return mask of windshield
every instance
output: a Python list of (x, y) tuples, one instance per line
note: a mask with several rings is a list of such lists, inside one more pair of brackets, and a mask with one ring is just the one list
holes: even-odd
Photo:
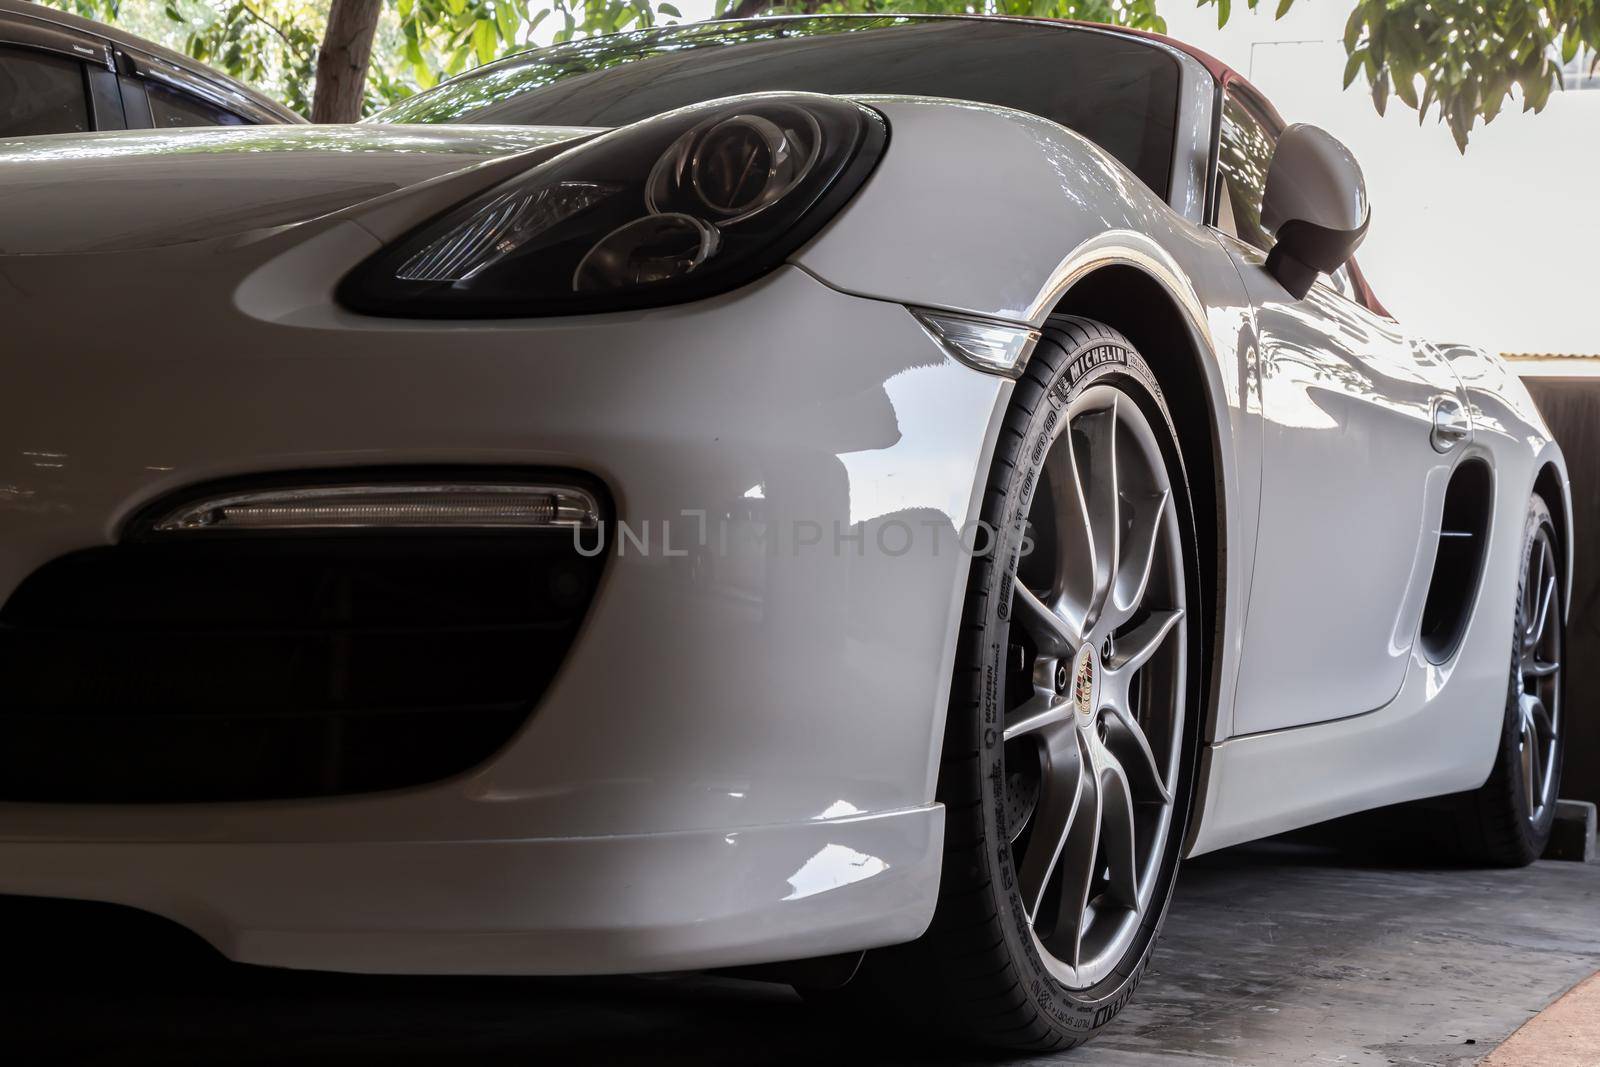
[(1173, 56), (1138, 39), (1102, 32), (1016, 21), (871, 17), (867, 18), (804, 18), (699, 23), (590, 38), (517, 56), (481, 67), (379, 113), (372, 121), (395, 123), (450, 122), (615, 127), (688, 104), (755, 91), (807, 91), (840, 95), (891, 94), (934, 96), (1005, 106), (1043, 116), (1075, 130), (1110, 152), (1150, 187), (1164, 195), (1169, 185), (1180, 72)]

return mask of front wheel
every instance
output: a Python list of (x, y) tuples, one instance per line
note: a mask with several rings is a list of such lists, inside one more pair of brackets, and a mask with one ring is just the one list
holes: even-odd
[(858, 978), (924, 1023), (994, 1046), (1036, 1050), (1068, 1048), (1089, 1039), (1123, 1009), (1145, 970), (1170, 896), (1189, 810), (1199, 711), (1197, 672), (1200, 626), (1191, 504), (1176, 435), (1155, 376), (1129, 342), (1109, 328), (1082, 318), (1052, 318), (1011, 402), (988, 480), (983, 519), (996, 533), (992, 550), (973, 560), (953, 683), (938, 792), (948, 820), (940, 898), (931, 928), (918, 943), (869, 955)]

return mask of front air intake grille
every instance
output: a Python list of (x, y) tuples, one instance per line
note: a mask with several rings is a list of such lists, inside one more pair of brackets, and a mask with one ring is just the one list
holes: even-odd
[(571, 645), (598, 581), (602, 558), (580, 556), (567, 530), (493, 534), (360, 533), (344, 535), (148, 539), (66, 555), (30, 575), (0, 611), (0, 800), (49, 802), (197, 802), (322, 796), (389, 789), (433, 781), (467, 770), (494, 754), (524, 722)]

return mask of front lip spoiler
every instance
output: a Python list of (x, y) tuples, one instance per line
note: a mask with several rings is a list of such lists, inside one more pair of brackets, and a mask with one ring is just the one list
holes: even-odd
[(143, 909), (189, 927), (231, 960), (269, 966), (362, 973), (568, 975), (668, 972), (745, 965), (846, 952), (912, 941), (928, 927), (937, 901), (945, 812), (937, 804), (799, 823), (595, 837), (433, 840), (178, 840), (142, 835), (137, 840), (84, 836), (55, 840), (0, 834), (0, 893), (105, 901)]

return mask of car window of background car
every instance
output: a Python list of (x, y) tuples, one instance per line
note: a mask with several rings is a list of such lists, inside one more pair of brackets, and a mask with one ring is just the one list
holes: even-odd
[(1107, 33), (1061, 27), (1041, 34), (1039, 24), (881, 18), (803, 18), (678, 26), (588, 39), (534, 52), (489, 65), (394, 106), (374, 117), (379, 122), (458, 122), (615, 127), (685, 105), (754, 91), (808, 91), (833, 94), (897, 94), (945, 97), (1014, 108), (1056, 121), (1096, 142), (1163, 197), (1169, 185), (1177, 113), (1179, 68), (1173, 56), (1144, 42)]
[(25, 49), (0, 46), (0, 137), (87, 131), (90, 125), (82, 63)]
[(246, 123), (242, 117), (191, 95), (151, 82), (146, 87), (154, 128), (166, 128), (227, 125), (241, 125)]

